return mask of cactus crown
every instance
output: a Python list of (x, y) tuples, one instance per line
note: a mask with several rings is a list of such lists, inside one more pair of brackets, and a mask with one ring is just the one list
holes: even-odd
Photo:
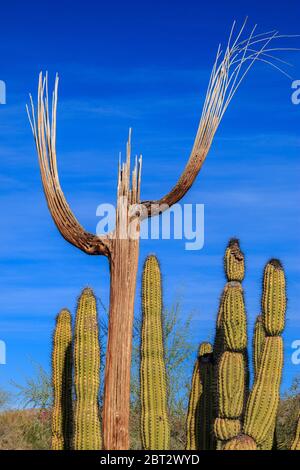
[(198, 357), (200, 358), (208, 354), (212, 353), (213, 349), (211, 344), (207, 342), (204, 342), (200, 344), (198, 352)]

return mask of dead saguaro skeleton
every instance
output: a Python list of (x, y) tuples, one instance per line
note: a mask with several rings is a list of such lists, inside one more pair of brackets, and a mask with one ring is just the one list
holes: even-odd
[[(194, 182), (210, 149), (215, 133), (226, 110), (241, 82), (255, 61), (262, 60), (281, 70), (274, 60), (280, 60), (269, 52), (277, 49), (267, 48), (270, 42), (281, 37), (277, 31), (255, 35), (255, 27), (247, 39), (242, 38), (246, 22), (234, 38), (235, 25), (233, 25), (227, 46), (224, 52), (219, 47), (211, 75), (199, 125), (190, 157), (180, 177), (174, 187), (159, 200), (140, 202), (141, 172), (141, 157), (135, 164), (132, 174), (130, 165), (131, 145), (130, 134), (127, 146), (127, 157), (125, 162), (119, 164), (118, 177), (116, 226), (114, 231), (108, 235), (98, 236), (84, 230), (73, 214), (66, 200), (60, 185), (56, 157), (56, 122), (58, 91), (58, 76), (56, 80), (52, 98), (51, 113), (49, 107), (47, 76), (39, 75), (37, 111), (35, 111), (31, 97), (31, 112), (27, 109), (36, 145), (44, 191), (50, 212), (59, 231), (66, 240), (89, 255), (103, 255), (108, 258), (110, 267), (110, 298), (108, 339), (106, 360), (103, 414), (103, 434), (104, 448), (108, 450), (129, 448), (130, 371), (131, 365), (132, 331), (139, 248), (139, 232), (140, 222), (143, 218), (157, 215), (182, 199)], [(123, 236), (130, 230), (128, 238)]]

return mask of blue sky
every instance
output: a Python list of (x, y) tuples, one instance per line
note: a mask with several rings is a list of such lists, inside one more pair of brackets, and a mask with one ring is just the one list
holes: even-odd
[[(142, 198), (155, 199), (167, 191), (179, 176), (191, 149), (212, 64), (219, 42), (225, 43), (233, 20), (241, 21), (249, 14), (249, 24), (258, 23), (260, 32), (276, 29), (285, 34), (299, 33), (299, 2), (293, 1), (277, 4), (268, 1), (203, 3), (194, 1), (171, 1), (51, 2), (46, 0), (42, 2), (6, 2), (1, 6), (0, 77), (7, 84), (7, 104), (0, 106), (0, 207), (1, 213), (0, 252), (0, 338), (7, 343), (7, 366), (0, 365), (0, 386), (7, 388), (10, 379), (20, 382), (33, 372), (30, 357), (49, 368), (52, 330), (56, 313), (65, 305), (74, 311), (77, 295), (86, 284), (92, 286), (98, 296), (108, 305), (109, 276), (107, 261), (104, 257), (89, 257), (65, 242), (57, 231), (48, 212), (41, 186), (38, 163), (25, 111), (29, 92), (36, 93), (38, 71), (47, 69), (52, 80), (56, 71), (60, 74), (58, 122), (58, 158), (61, 181), (67, 198), (76, 216), (87, 229), (94, 231), (97, 223), (96, 208), (102, 202), (115, 203), (118, 152), (124, 148), (129, 126), (133, 127), (133, 151), (143, 155)], [(300, 373), (300, 366), (291, 363), (291, 342), (300, 337), (300, 270), (299, 195), (300, 107), (291, 103), (291, 81), (266, 65), (257, 63), (235, 97), (220, 127), (209, 155), (194, 186), (182, 202), (205, 204), (205, 245), (201, 251), (186, 251), (182, 240), (141, 241), (140, 268), (148, 252), (156, 253), (160, 260), (163, 274), (165, 303), (169, 305), (176, 299), (181, 298), (183, 317), (193, 312), (193, 339), (197, 342), (212, 338), (219, 297), (224, 284), (222, 257), (228, 239), (233, 236), (240, 238), (247, 262), (247, 275), (244, 283), (250, 335), (260, 307), (261, 281), (264, 264), (271, 257), (280, 257), (286, 269), (289, 299), (285, 337), (286, 352), (283, 389)], [(300, 53), (282, 52), (281, 57), (294, 63), (291, 73), (295, 79), (300, 79)], [(300, 48), (300, 38), (282, 44)], [(140, 270), (135, 310), (139, 311)]]

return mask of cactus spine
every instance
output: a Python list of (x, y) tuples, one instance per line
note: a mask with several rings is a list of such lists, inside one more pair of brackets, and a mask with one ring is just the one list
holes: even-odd
[(192, 383), (189, 401), (187, 419), (187, 439), (186, 450), (209, 450), (214, 448), (212, 431), (213, 415), (212, 382), (213, 378), (212, 347), (210, 343), (205, 342), (200, 345), (193, 372)]
[(72, 343), (71, 313), (66, 309), (61, 310), (56, 319), (56, 325), (53, 338), (52, 359), (52, 377), (53, 395), (52, 426), (52, 450), (66, 450), (71, 448), (72, 434)]
[(101, 449), (101, 437), (98, 402), (98, 397), (100, 381), (100, 348), (99, 344), (96, 302), (94, 295), (91, 289), (88, 288), (83, 290), (78, 303), (75, 328), (74, 355), (75, 371), (75, 375), (74, 379), (75, 383), (76, 398), (75, 409), (75, 427), (74, 444), (75, 450), (96, 450)]
[(166, 368), (164, 358), (163, 331), (162, 326), (162, 293), (160, 268), (156, 256), (149, 256), (146, 260), (143, 271), (142, 286), (142, 310), (143, 314), (142, 329), (141, 352), (140, 381), (141, 379), (141, 433), (143, 449), (150, 450), (165, 450), (169, 449), (170, 441), (170, 430), (168, 414)]

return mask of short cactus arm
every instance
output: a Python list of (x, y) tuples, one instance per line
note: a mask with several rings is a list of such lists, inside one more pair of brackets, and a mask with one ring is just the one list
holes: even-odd
[(300, 450), (300, 415), (299, 413), (297, 424), (295, 436), (291, 447), (291, 450)]

